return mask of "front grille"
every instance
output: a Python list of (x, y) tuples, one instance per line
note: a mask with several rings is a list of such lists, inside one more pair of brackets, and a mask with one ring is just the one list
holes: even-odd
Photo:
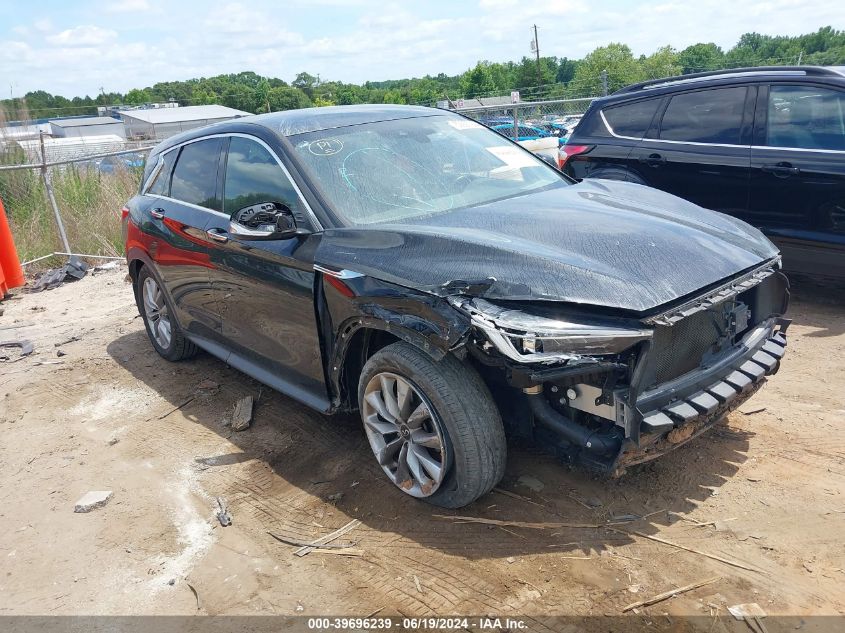
[(729, 331), (730, 312), (727, 305), (723, 304), (691, 315), (670, 326), (656, 326), (644, 380), (646, 388), (669, 381), (699, 367), (704, 356), (717, 353), (730, 342)]

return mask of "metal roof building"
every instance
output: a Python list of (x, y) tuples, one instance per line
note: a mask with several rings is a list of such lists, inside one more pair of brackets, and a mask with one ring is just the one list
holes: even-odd
[(234, 118), (252, 115), (250, 113), (220, 105), (203, 105), (173, 108), (151, 109), (120, 111), (119, 114), (125, 125), (127, 138), (163, 139), (183, 131)]
[[(44, 151), (47, 162), (62, 161), (125, 149), (126, 145), (125, 139), (121, 136), (110, 134), (105, 135), (57, 138), (44, 138)], [(39, 138), (29, 140), (17, 140), (16, 143), (25, 153), (29, 162), (41, 162), (41, 142)]]
[(109, 117), (79, 117), (73, 118), (49, 120), (53, 136), (66, 138), (73, 137), (86, 137), (91, 136), (114, 135), (125, 137), (123, 121)]

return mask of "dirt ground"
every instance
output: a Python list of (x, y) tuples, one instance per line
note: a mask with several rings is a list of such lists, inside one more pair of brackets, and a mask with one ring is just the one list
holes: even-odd
[[(383, 476), (373, 460), (357, 418), (326, 418), (257, 383), (208, 355), (174, 365), (155, 355), (135, 309), (124, 266), (39, 294), (20, 294), (0, 304), (0, 340), (29, 338), (36, 352), (18, 360), (17, 350), (0, 350), (11, 358), (0, 364), (0, 614), (283, 614), (416, 615), (491, 614), (516, 616), (619, 614), (627, 604), (714, 576), (715, 582), (640, 610), (648, 615), (726, 615), (726, 606), (755, 601), (770, 615), (845, 615), (845, 289), (801, 288), (793, 295), (788, 353), (780, 372), (724, 424), (654, 463), (633, 468), (620, 479), (610, 480), (565, 467), (536, 448), (510, 445), (507, 474), (500, 489), (459, 512), (441, 511), (401, 495)], [(302, 557), (267, 533), (305, 542), (328, 533), (353, 519), (361, 524), (341, 539), (355, 544), (351, 551), (315, 552)], [(461, 515), (510, 521), (600, 524), (631, 514), (647, 518), (610, 527), (564, 527), (537, 529), (464, 523), (437, 515)], [(234, 433), (226, 423), (236, 401), (247, 394), (259, 398), (251, 429)], [(74, 513), (74, 502), (89, 490), (113, 490), (110, 503), (89, 513)], [(215, 517), (218, 496), (227, 502), (234, 524), (223, 528)], [(700, 552), (691, 552), (647, 537), (656, 537)]]

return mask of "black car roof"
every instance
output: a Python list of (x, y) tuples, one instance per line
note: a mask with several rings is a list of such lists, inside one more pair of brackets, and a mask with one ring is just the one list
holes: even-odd
[(288, 136), (355, 125), (392, 120), (445, 115), (450, 116), (458, 116), (443, 110), (427, 107), (384, 104), (316, 107), (240, 117), (191, 130), (169, 138), (157, 146), (153, 153), (159, 153), (171, 147), (199, 137), (214, 133), (221, 134), (232, 131), (242, 131), (244, 124), (261, 126), (280, 136)]
[(627, 86), (606, 97), (602, 97), (592, 102), (597, 106), (608, 105), (624, 101), (713, 86), (743, 84), (781, 80), (797, 81), (828, 81), (845, 87), (845, 66), (766, 66), (729, 69), (684, 75), (652, 80)]

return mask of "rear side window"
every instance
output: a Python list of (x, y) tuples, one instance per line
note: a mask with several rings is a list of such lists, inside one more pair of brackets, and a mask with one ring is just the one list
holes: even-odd
[(663, 116), (659, 138), (663, 140), (725, 144), (739, 144), (747, 89), (743, 87), (732, 87), (679, 94), (672, 97)]
[(241, 137), (233, 137), (230, 142), (224, 185), (224, 212), (231, 214), (247, 206), (265, 202), (283, 203), (293, 210), (297, 210), (297, 195), (292, 183), (268, 150), (258, 142)]
[(170, 151), (162, 157), (163, 164), (148, 188), (147, 192), (156, 195), (169, 196), (170, 190), (170, 181), (171, 173), (178, 151)]
[(221, 206), (216, 194), (217, 172), (218, 161), (221, 148), (221, 141), (218, 137), (195, 142), (184, 146), (180, 153), (173, 172), (170, 197), (192, 204), (220, 211)]
[(767, 146), (809, 149), (822, 149), (845, 150), (845, 93), (829, 89), (810, 86), (771, 86), (769, 93), (766, 142)]
[(649, 128), (660, 103), (660, 99), (649, 99), (605, 109), (603, 113), (613, 132), (618, 135), (632, 137), (639, 139), (645, 135)]

